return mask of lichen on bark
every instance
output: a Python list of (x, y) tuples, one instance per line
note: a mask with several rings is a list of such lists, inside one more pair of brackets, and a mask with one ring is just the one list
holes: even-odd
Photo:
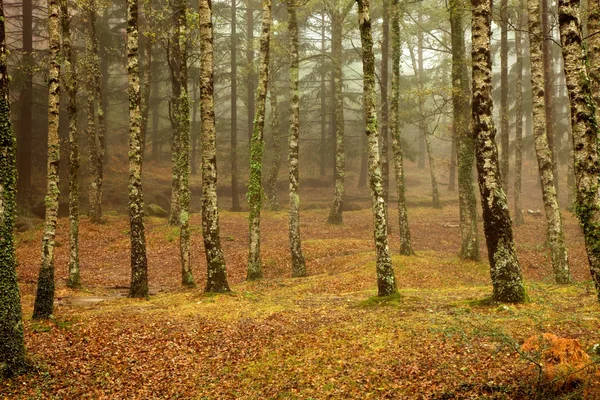
[(216, 140), (214, 104), (214, 82), (213, 75), (214, 67), (213, 44), (212, 5), (211, 0), (200, 0), (199, 5), (200, 60), (200, 90), (201, 112), (202, 156), (202, 229), (207, 265), (207, 282), (205, 291), (220, 293), (230, 291), (227, 279), (226, 266), (219, 235), (220, 229), (216, 186), (217, 182)]
[(260, 214), (262, 206), (262, 163), (264, 144), (264, 132), (269, 66), (269, 50), (272, 0), (262, 0), (262, 24), (260, 40), (260, 56), (254, 125), (251, 141), (250, 156), (250, 177), (248, 187), (247, 198), (249, 206), (249, 249), (247, 279), (251, 280), (263, 278), (260, 251)]
[(505, 193), (503, 189), (498, 162), (498, 151), (494, 138), (496, 134), (492, 116), (491, 55), (490, 49), (491, 21), (490, 2), (485, 0), (471, 0), (472, 12), (472, 83), (473, 87), (472, 110), (472, 122), (476, 153), (476, 160), (483, 213), (484, 227), (493, 288), (492, 301), (516, 303), (527, 301), (521, 271), (516, 253), (511, 222)]
[(47, 0), (48, 14), (49, 53), (48, 68), (48, 87), (49, 95), (48, 99), (47, 158), (47, 193), (45, 199), (46, 210), (42, 242), (41, 263), (33, 314), (33, 319), (46, 319), (51, 317), (53, 313), (54, 293), (55, 288), (54, 277), (54, 255), (56, 228), (58, 216), (59, 196), (59, 185), (60, 140), (58, 131), (59, 125), (60, 68), (59, 54), (60, 50), (60, 16), (59, 4), (57, 0)]
[(16, 210), (16, 193), (17, 177), (16, 154), (16, 140), (12, 127), (10, 113), (9, 78), (7, 68), (7, 60), (8, 54), (6, 44), (4, 2), (0, 0), (0, 378), (14, 376), (25, 372), (27, 366), (25, 357), (24, 336), (19, 286), (17, 280), (16, 268), (17, 264), (15, 251), (14, 230), (14, 221)]
[(378, 296), (387, 296), (397, 292), (396, 281), (392, 264), (388, 241), (387, 223), (383, 193), (378, 137), (375, 97), (375, 71), (371, 19), (369, 9), (369, 0), (357, 0), (358, 8), (358, 17), (362, 48), (363, 80), (364, 105), (366, 116), (366, 125), (365, 132), (368, 139), (368, 168), (372, 202), (372, 210), (374, 221), (374, 235), (376, 250), (376, 261), (378, 292)]

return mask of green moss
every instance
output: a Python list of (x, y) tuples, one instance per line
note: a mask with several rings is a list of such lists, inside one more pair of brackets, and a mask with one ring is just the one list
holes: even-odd
[(363, 301), (358, 304), (361, 307), (367, 307), (390, 306), (397, 306), (401, 305), (402, 296), (397, 292), (386, 296), (373, 296), (368, 299)]

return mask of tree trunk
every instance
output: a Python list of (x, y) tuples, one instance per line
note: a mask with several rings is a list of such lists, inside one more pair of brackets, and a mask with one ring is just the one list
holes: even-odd
[(77, 63), (72, 48), (70, 32), (70, 23), (68, 5), (68, 0), (60, 0), (64, 65), (63, 76), (63, 84), (69, 99), (68, 106), (68, 127), (69, 161), (68, 167), (69, 175), (69, 221), (70, 225), (69, 236), (69, 261), (67, 286), (71, 288), (81, 288), (80, 277), (79, 254), (79, 189), (78, 174), (80, 161), (79, 156), (77, 122), (77, 90), (76, 67)]
[[(145, 157), (146, 147), (148, 136), (148, 123), (150, 108), (150, 103), (152, 83), (152, 49), (153, 45), (152, 38), (143, 34), (140, 38), (140, 46), (142, 46), (144, 51), (143, 64), (143, 79), (142, 96), (141, 111), (142, 115), (141, 126), (141, 135), (142, 161)], [(147, 29), (150, 29), (150, 18), (152, 18), (152, 2), (149, 1), (144, 4), (144, 18)]]
[(400, 92), (400, 64), (401, 50), (399, 21), (400, 17), (399, 0), (393, 0), (392, 5), (392, 97), (390, 118), (391, 128), (392, 144), (396, 181), (398, 214), (399, 218), (400, 246), (399, 254), (406, 255), (411, 255), (415, 253), (412, 248), (405, 194), (405, 188), (403, 158), (403, 154), (401, 146), (400, 133), (399, 108)]
[(553, 85), (554, 73), (554, 69), (552, 53), (552, 27), (549, 20), (550, 12), (548, 4), (548, 0), (541, 0), (541, 12), (540, 10), (542, 28), (541, 26), (542, 47), (543, 61), (543, 72), (545, 115), (545, 124), (548, 146), (549, 145), (551, 166), (553, 172), (556, 191), (558, 194), (558, 175), (555, 138), (556, 138), (555, 113), (554, 100), (555, 94)]
[(468, 78), (468, 71), (463, 24), (465, 2), (460, 0), (455, 0), (450, 3), (450, 17), (452, 49), (453, 126), (457, 143), (458, 161), (458, 182), (460, 217), (461, 245), (459, 255), (462, 259), (473, 260), (479, 260), (479, 248), (477, 218), (477, 208), (475, 192), (473, 181), (473, 165), (475, 156), (474, 142), (470, 130), (470, 123), (469, 106), (470, 92)]
[(205, 291), (219, 293), (231, 291), (227, 281), (226, 267), (219, 235), (220, 230), (217, 195), (216, 131), (215, 126), (214, 99), (214, 82), (213, 75), (214, 67), (213, 44), (212, 6), (211, 0), (200, 0), (199, 5), (200, 60), (200, 90), (201, 112), (202, 152), (202, 231), (207, 262), (207, 283)]
[(272, 147), (273, 159), (271, 167), (268, 174), (265, 193), (271, 211), (276, 211), (280, 210), (280, 206), (277, 194), (277, 180), (281, 162), (281, 143), (277, 96), (274, 75), (272, 72), (270, 75), (272, 83), (269, 86), (269, 96), (271, 108), (271, 132), (273, 136), (272, 141)]
[(144, 220), (144, 209), (142, 185), (142, 156), (140, 127), (141, 123), (141, 111), (140, 106), (141, 100), (139, 76), (138, 21), (138, 0), (127, 0), (127, 67), (129, 98), (129, 206), (131, 253), (131, 281), (129, 297), (143, 298), (148, 296), (148, 275)]
[[(381, 169), (382, 175), (383, 195), (385, 203), (386, 217), (388, 221), (387, 215), (389, 194), (389, 124), (389, 102), (388, 89), (389, 67), (389, 43), (390, 29), (389, 24), (390, 20), (389, 5), (390, 0), (383, 0), (382, 31), (381, 54), (381, 78), (380, 82), (381, 90), (381, 124), (380, 128), (381, 142)], [(391, 227), (388, 223), (388, 229)]]
[(472, 0), (472, 72), (473, 90), (472, 115), (478, 175), (483, 213), (484, 229), (487, 244), (493, 290), (492, 301), (519, 303), (527, 300), (520, 267), (517, 257), (513, 237), (512, 227), (505, 194), (502, 188), (502, 181), (498, 164), (498, 151), (494, 140), (495, 134), (492, 112), (493, 104), (491, 94), (491, 55), (490, 51), (491, 17), (490, 1), (484, 0)]
[(230, 48), (231, 58), (231, 70), (230, 74), (231, 84), (231, 97), (230, 101), (231, 107), (231, 135), (230, 139), (231, 147), (231, 183), (232, 211), (240, 211), (241, 209), (239, 201), (238, 186), (239, 171), (238, 164), (237, 138), (238, 134), (237, 129), (237, 13), (236, 4), (237, 0), (231, 0), (231, 44)]
[(32, 187), (31, 177), (32, 173), (32, 151), (33, 147), (32, 136), (32, 115), (33, 93), (33, 76), (35, 68), (33, 54), (33, 0), (22, 0), (23, 23), (22, 30), (23, 51), (22, 66), (23, 64), (25, 82), (21, 90), (19, 102), (21, 106), (19, 120), (19, 128), (17, 154), (18, 171), (17, 188), (18, 205), (22, 206), (27, 206), (30, 200)]
[(60, 51), (60, 18), (59, 3), (55, 0), (47, 0), (48, 14), (49, 56), (48, 87), (49, 91), (48, 104), (48, 125), (47, 192), (45, 200), (46, 209), (42, 245), (41, 265), (33, 314), (33, 319), (48, 319), (53, 313), (54, 291), (55, 287), (54, 280), (54, 250), (59, 201), (59, 189), (58, 182), (59, 174), (60, 146), (58, 133), (59, 117), (60, 73), (59, 55)]
[[(426, 134), (424, 131), (422, 126), (420, 124), (419, 129), (419, 142), (418, 165), (419, 169), (425, 169), (425, 159), (427, 155), (426, 153), (427, 149), (426, 142)], [(423, 40), (423, 35), (420, 31), (417, 36), (417, 45), (419, 54), (423, 53), (422, 52)], [(418, 18), (418, 24), (420, 28), (422, 25), (422, 16), (420, 12)], [(421, 118), (425, 118), (422, 115)]]
[[(89, 153), (89, 172), (90, 176), (89, 185), (89, 204), (88, 215), (92, 223), (101, 223), (102, 219), (101, 201), (102, 193), (102, 163), (104, 156), (103, 145), (104, 147), (104, 123), (101, 92), (100, 87), (99, 50), (98, 37), (96, 27), (96, 4), (95, 0), (91, 0), (87, 10), (88, 20), (88, 33), (86, 39), (87, 67), (88, 69), (86, 87), (88, 99), (87, 110), (88, 125), (87, 130)], [(96, 116), (99, 120), (96, 126)]]
[(522, 165), (523, 153), (522, 148), (523, 126), (523, 90), (522, 86), (523, 76), (523, 60), (522, 37), (522, 31), (525, 27), (525, 23), (523, 15), (525, 9), (524, 4), (519, 4), (516, 11), (517, 27), (515, 31), (516, 75), (516, 86), (515, 90), (516, 94), (515, 107), (515, 166), (514, 189), (514, 223), (518, 226), (524, 224), (524, 220), (522, 212), (521, 198), (522, 174)]
[[(173, 30), (167, 54), (171, 76), (172, 94), (170, 101), (169, 113), (172, 129), (171, 154), (172, 168), (171, 193), (170, 208), (168, 223), (172, 226), (179, 226), (182, 207), (181, 202), (180, 181), (182, 178), (179, 162), (180, 154), (183, 152), (181, 135), (184, 128), (182, 122), (189, 125), (189, 121), (183, 121), (184, 117), (181, 107), (182, 105), (181, 101), (184, 96), (184, 84), (181, 79), (182, 77), (182, 70), (186, 61), (180, 39), (180, 6), (175, 2), (172, 3), (173, 13)], [(186, 117), (189, 119), (189, 109)], [(187, 101), (189, 107), (189, 98)]]
[(552, 115), (545, 114), (545, 93), (543, 72), (545, 63), (542, 59), (542, 50), (544, 37), (540, 24), (540, 9), (538, 0), (528, 0), (528, 21), (530, 45), (531, 67), (531, 79), (533, 103), (534, 137), (536, 153), (541, 181), (542, 193), (547, 222), (547, 238), (551, 250), (553, 270), (556, 283), (563, 284), (571, 282), (570, 275), (568, 257), (562, 225), (562, 217), (558, 205), (556, 188), (554, 183), (553, 164), (545, 128), (545, 119), (551, 119)]
[(291, 56), (290, 75), (290, 119), (289, 142), (289, 153), (288, 157), (289, 169), (289, 193), (290, 205), (289, 236), (292, 261), (292, 277), (301, 277), (306, 276), (306, 265), (301, 246), (299, 204), (300, 200), (299, 193), (299, 170), (298, 166), (299, 144), (299, 57), (298, 28), (297, 24), (296, 7), (292, 0), (287, 0), (288, 20), (288, 28), (290, 39)]
[(363, 70), (364, 106), (366, 114), (366, 134), (368, 138), (369, 164), (369, 177), (372, 201), (372, 209), (374, 220), (374, 234), (377, 257), (376, 265), (377, 269), (378, 296), (388, 296), (397, 293), (397, 287), (388, 244), (387, 223), (384, 203), (378, 139), (378, 133), (375, 98), (375, 71), (371, 20), (369, 10), (369, 0), (357, 0), (359, 25), (363, 52), (362, 56)]
[(17, 264), (14, 239), (14, 221), (16, 210), (16, 185), (17, 181), (16, 150), (16, 142), (12, 129), (10, 114), (9, 78), (6, 62), (8, 56), (6, 46), (4, 2), (0, 0), (0, 241), (2, 245), (0, 252), (0, 339), (0, 379), (25, 373), (26, 365), (22, 316), (19, 287), (17, 280), (16, 268)]
[(254, 105), (255, 83), (254, 58), (254, 15), (251, 0), (246, 0), (246, 58), (248, 75), (247, 76), (247, 121), (248, 143), (249, 147), (253, 131), (253, 122), (255, 103)]
[(589, 74), (592, 86), (593, 97), (596, 103), (596, 107), (600, 106), (600, 2), (597, 0), (588, 0), (588, 18), (587, 25), (589, 33), (587, 37), (589, 68)]
[(595, 284), (598, 299), (600, 302), (600, 189), (599, 185), (600, 171), (600, 158), (598, 146), (598, 127), (596, 109), (589, 77), (586, 68), (587, 55), (585, 51), (581, 31), (581, 25), (578, 17), (580, 4), (579, 0), (559, 0), (558, 15), (566, 81), (570, 99), (575, 178), (577, 190), (577, 200), (576, 212), (582, 226), (592, 279)]
[(257, 105), (250, 151), (250, 176), (247, 196), (249, 207), (249, 249), (247, 279), (252, 280), (263, 278), (260, 252), (260, 215), (262, 204), (262, 162), (264, 146), (264, 132), (269, 65), (269, 47), (271, 20), (271, 0), (262, 0), (262, 24), (260, 42), (260, 57), (258, 83), (256, 97)]
[(332, 49), (333, 71), (334, 83), (333, 87), (335, 100), (335, 159), (334, 182), (334, 197), (328, 219), (328, 223), (333, 224), (342, 224), (343, 220), (342, 207), (343, 198), (345, 187), (345, 175), (344, 122), (343, 76), (342, 61), (342, 27), (344, 16), (336, 12), (332, 12), (331, 16), (332, 20)]
[[(411, 59), (417, 83), (419, 110), (420, 117), (419, 128), (420, 134), (424, 137), (425, 145), (425, 149), (428, 157), (432, 189), (432, 204), (434, 208), (442, 208), (439, 196), (439, 191), (435, 171), (435, 162), (432, 151), (428, 125), (425, 113), (425, 100), (423, 78), (423, 56), (422, 39), (419, 39), (418, 52), (417, 54), (418, 60), (415, 58), (414, 51), (410, 48)], [(421, 32), (418, 36), (422, 36)]]
[[(321, 133), (320, 156), (320, 177), (324, 177), (326, 174), (326, 166), (328, 162), (328, 142), (326, 126), (327, 115), (328, 113), (326, 105), (326, 94), (327, 90), (326, 85), (326, 74), (325, 69), (322, 64), (320, 88), (320, 129)], [(322, 58), (321, 61), (324, 65), (326, 59), (325, 56), (325, 13), (322, 9), (321, 16), (321, 54)]]
[(502, 187), (506, 195), (508, 195), (510, 150), (509, 152), (509, 126), (508, 103), (508, 12), (508, 0), (501, 0), (500, 9), (500, 26), (501, 30), (500, 53), (501, 94), (500, 109), (500, 174), (502, 182)]

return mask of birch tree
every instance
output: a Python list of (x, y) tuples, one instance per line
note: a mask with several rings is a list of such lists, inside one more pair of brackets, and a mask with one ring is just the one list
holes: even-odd
[(290, 55), (291, 59), (290, 70), (290, 119), (288, 163), (289, 167), (289, 195), (290, 205), (289, 234), (290, 248), (292, 260), (292, 277), (301, 277), (306, 275), (306, 265), (304, 256), (302, 251), (300, 235), (299, 194), (299, 174), (298, 165), (299, 143), (299, 125), (300, 121), (299, 112), (299, 57), (298, 30), (296, 10), (297, 5), (291, 0), (287, 0), (286, 4), (288, 13), (288, 27), (291, 51)]
[(131, 251), (131, 282), (129, 296), (136, 298), (143, 298), (148, 296), (148, 274), (145, 236), (143, 194), (141, 178), (142, 170), (141, 125), (141, 110), (140, 105), (141, 101), (139, 67), (138, 0), (127, 0), (127, 68), (129, 99), (129, 202), (130, 235)]
[(48, 20), (49, 53), (48, 66), (48, 87), (49, 95), (48, 99), (47, 158), (47, 193), (45, 199), (46, 210), (42, 241), (41, 266), (38, 278), (37, 289), (33, 314), (33, 319), (48, 319), (53, 313), (54, 293), (55, 289), (54, 276), (54, 258), (56, 227), (57, 223), (59, 202), (59, 178), (60, 144), (58, 129), (59, 125), (60, 68), (59, 54), (60, 50), (60, 13), (58, 0), (47, 0)]
[(520, 266), (517, 258), (509, 212), (498, 164), (498, 151), (494, 138), (496, 133), (492, 116), (493, 104), (491, 94), (491, 54), (490, 50), (491, 20), (490, 2), (486, 0), (472, 0), (472, 83), (473, 87), (472, 110), (473, 135), (475, 143), (477, 168), (483, 213), (484, 227), (493, 288), (492, 301), (518, 303), (526, 301), (526, 296)]
[(592, 86), (586, 68), (587, 55), (582, 38), (581, 23), (579, 19), (580, 0), (559, 0), (558, 15), (566, 81), (570, 102), (573, 149), (575, 179), (577, 192), (576, 199), (576, 212), (583, 230), (591, 275), (595, 285), (598, 301), (600, 301), (600, 170), (600, 157), (598, 143), (599, 129), (597, 119), (597, 107), (593, 98)]
[(535, 149), (541, 181), (542, 194), (547, 222), (547, 237), (551, 252), (553, 269), (555, 281), (562, 284), (570, 282), (570, 275), (567, 250), (565, 242), (562, 224), (562, 218), (559, 208), (553, 170), (553, 162), (546, 132), (545, 120), (553, 116), (546, 114), (545, 104), (544, 69), (544, 62), (542, 58), (542, 44), (543, 36), (540, 21), (540, 13), (539, 0), (528, 0), (528, 21), (530, 45), (531, 69), (531, 80), (533, 99), (533, 116)]
[(12, 127), (10, 114), (9, 79), (7, 68), (7, 61), (8, 55), (6, 39), (6, 21), (4, 11), (4, 1), (0, 0), (0, 241), (2, 245), (0, 249), (0, 378), (18, 375), (26, 370), (26, 365), (22, 314), (16, 270), (17, 263), (15, 254), (14, 221), (16, 210), (16, 193), (17, 177), (16, 154), (16, 142)]
[(358, 8), (358, 17), (362, 48), (364, 106), (366, 115), (366, 123), (365, 132), (368, 139), (369, 165), (369, 179), (372, 202), (372, 210), (374, 221), (374, 235), (377, 258), (376, 262), (378, 290), (378, 296), (387, 296), (398, 292), (388, 243), (387, 224), (383, 192), (380, 162), (379, 145), (375, 98), (375, 59), (373, 49), (373, 42), (369, 0), (357, 0)]
[(523, 128), (523, 90), (522, 86), (523, 76), (523, 58), (522, 31), (525, 26), (523, 13), (525, 8), (521, 0), (516, 10), (517, 29), (515, 31), (515, 44), (516, 62), (515, 66), (516, 72), (516, 85), (515, 90), (516, 94), (515, 105), (515, 167), (514, 190), (514, 221), (515, 225), (522, 225), (524, 221), (521, 202), (522, 170), (522, 166), (523, 152), (522, 148)]
[(272, 4), (271, 0), (262, 0), (262, 24), (260, 40), (260, 59), (258, 75), (258, 83), (256, 95), (256, 106), (253, 131), (250, 150), (250, 176), (247, 196), (249, 207), (249, 248), (247, 280), (262, 279), (262, 266), (260, 254), (260, 214), (262, 206), (262, 163), (264, 144), (264, 132), (269, 66), (269, 50), (271, 19), (271, 10)]
[(214, 67), (213, 44), (212, 5), (210, 0), (200, 0), (199, 5), (200, 62), (200, 90), (201, 112), (202, 158), (202, 231), (207, 264), (207, 282), (205, 291), (219, 293), (231, 291), (227, 281), (226, 267), (219, 235), (220, 231), (217, 192), (216, 138), (214, 104), (214, 82), (213, 75)]

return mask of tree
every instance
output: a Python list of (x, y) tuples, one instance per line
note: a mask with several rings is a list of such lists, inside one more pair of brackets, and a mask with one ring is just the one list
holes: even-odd
[(131, 255), (131, 283), (129, 297), (143, 298), (148, 296), (148, 274), (146, 248), (144, 220), (144, 210), (142, 182), (141, 116), (141, 110), (140, 105), (141, 101), (139, 67), (138, 0), (127, 0), (127, 68), (129, 99), (129, 208)]
[(508, 193), (510, 151), (509, 150), (509, 126), (508, 103), (508, 12), (508, 0), (501, 0), (500, 9), (500, 26), (501, 30), (500, 59), (501, 81), (500, 85), (501, 89), (500, 112), (500, 173), (502, 181), (502, 185), (505, 193)]
[(514, 221), (515, 225), (522, 225), (524, 222), (522, 211), (521, 199), (522, 167), (523, 151), (522, 147), (523, 129), (523, 90), (522, 86), (523, 76), (523, 59), (522, 36), (522, 31), (525, 25), (523, 14), (524, 7), (521, 1), (516, 10), (517, 28), (515, 31), (516, 74), (516, 85), (515, 90), (516, 94), (515, 107), (515, 168), (514, 191)]
[(273, 83), (276, 80), (274, 79), (275, 71), (271, 68), (270, 78), (272, 82), (269, 85), (269, 97), (271, 109), (271, 122), (272, 144), (271, 150), (273, 154), (272, 164), (269, 170), (265, 190), (265, 194), (271, 211), (278, 211), (280, 207), (277, 194), (277, 180), (281, 163), (281, 140), (279, 118), (279, 109), (278, 105), (276, 87)]
[(577, 192), (576, 203), (576, 213), (582, 226), (591, 275), (594, 282), (598, 299), (600, 302), (600, 157), (598, 145), (598, 139), (599, 131), (597, 119), (597, 107), (593, 98), (591, 83), (586, 68), (587, 56), (582, 38), (581, 25), (578, 17), (580, 4), (580, 0), (559, 0), (558, 15), (565, 75), (570, 101), (575, 179)]
[(10, 113), (9, 80), (6, 61), (8, 56), (6, 46), (4, 1), (0, 0), (0, 241), (3, 245), (0, 249), (0, 378), (17, 375), (23, 372), (26, 367), (23, 326), (19, 287), (17, 280), (16, 268), (17, 264), (15, 252), (14, 233), (14, 220), (16, 209), (16, 187), (17, 181), (16, 154), (16, 143), (11, 124)]
[(262, 163), (264, 144), (264, 132), (269, 65), (269, 49), (271, 18), (271, 0), (262, 0), (262, 24), (260, 42), (260, 59), (257, 90), (256, 95), (256, 107), (253, 132), (251, 140), (250, 155), (250, 176), (247, 196), (249, 207), (249, 250), (247, 280), (262, 279), (262, 267), (260, 253), (260, 213), (262, 205)]
[(396, 181), (400, 239), (400, 254), (405, 255), (411, 255), (415, 253), (412, 248), (405, 194), (404, 168), (403, 161), (403, 152), (401, 147), (400, 132), (399, 110), (400, 90), (400, 63), (401, 51), (399, 19), (400, 19), (399, 0), (392, 0), (392, 95), (390, 111), (390, 117), (392, 144)]
[(216, 142), (214, 103), (214, 84), (213, 73), (214, 67), (213, 44), (212, 5), (211, 0), (200, 0), (199, 5), (200, 59), (200, 91), (201, 113), (202, 151), (202, 231), (207, 262), (207, 283), (205, 291), (220, 293), (230, 291), (227, 279), (225, 262), (220, 241), (219, 231), (220, 231), (217, 195), (216, 187), (217, 183)]
[(33, 319), (47, 319), (52, 315), (54, 299), (54, 255), (55, 239), (59, 202), (59, 189), (58, 184), (59, 176), (60, 144), (58, 131), (59, 119), (60, 71), (59, 55), (60, 49), (60, 30), (59, 5), (57, 0), (47, 0), (48, 12), (49, 58), (48, 83), (48, 125), (47, 134), (48, 138), (47, 149), (47, 192), (45, 200), (46, 208), (42, 244), (41, 266), (38, 278), (37, 290), (33, 314)]
[(343, 10), (338, 8), (337, 4), (327, 4), (329, 10), (332, 23), (332, 36), (331, 40), (333, 67), (333, 75), (334, 83), (333, 87), (335, 100), (335, 159), (334, 182), (334, 197), (328, 218), (328, 223), (333, 224), (340, 224), (343, 222), (342, 209), (343, 198), (345, 189), (345, 174), (344, 121), (343, 73), (342, 64), (343, 23), (353, 4), (351, 0), (344, 4)]
[(553, 28), (549, 19), (551, 12), (549, 8), (548, 0), (541, 0), (542, 7), (540, 11), (541, 19), (541, 34), (542, 40), (544, 96), (546, 133), (550, 154), (549, 154), (553, 173), (556, 190), (558, 193), (558, 170), (556, 160), (556, 128), (554, 106), (554, 102), (555, 92), (553, 87), (554, 71), (553, 58), (552, 54)]
[(588, 20), (587, 24), (588, 32), (587, 40), (588, 46), (589, 70), (589, 74), (593, 90), (593, 97), (596, 103), (596, 107), (600, 106), (600, 4), (596, 1), (588, 1)]
[(363, 77), (364, 105), (366, 116), (366, 135), (368, 139), (369, 165), (369, 174), (374, 222), (374, 234), (377, 257), (376, 266), (377, 270), (378, 296), (387, 296), (398, 292), (388, 244), (387, 224), (383, 192), (379, 150), (377, 121), (375, 99), (375, 73), (372, 31), (369, 9), (369, 0), (357, 0), (358, 8), (358, 17), (362, 48)]
[(531, 63), (531, 80), (533, 96), (533, 115), (535, 148), (541, 180), (542, 194), (548, 227), (547, 233), (548, 241), (551, 250), (553, 270), (556, 282), (562, 284), (570, 282), (570, 275), (567, 252), (562, 225), (562, 219), (557, 200), (557, 192), (553, 172), (553, 162), (546, 132), (545, 119), (552, 118), (552, 115), (545, 114), (545, 92), (543, 71), (545, 63), (542, 59), (543, 35), (540, 25), (540, 13), (539, 0), (528, 0), (528, 17)]
[(230, 45), (231, 63), (231, 78), (231, 134), (230, 138), (231, 144), (231, 184), (232, 206), (232, 211), (239, 211), (240, 209), (238, 190), (238, 177), (239, 173), (238, 164), (237, 138), (238, 134), (237, 129), (237, 44), (237, 10), (236, 6), (237, 0), (231, 0), (231, 41)]
[(92, 223), (100, 223), (102, 219), (101, 205), (102, 201), (103, 166), (105, 147), (105, 124), (102, 87), (99, 63), (99, 44), (96, 26), (96, 14), (97, 8), (95, 0), (91, 0), (87, 6), (88, 32), (86, 38), (87, 67), (86, 86), (88, 101), (87, 107), (88, 127), (89, 167), (90, 178), (89, 189), (89, 206), (88, 215)]
[(479, 260), (479, 250), (476, 197), (473, 182), (474, 144), (470, 129), (469, 101), (470, 91), (468, 80), (468, 69), (465, 51), (465, 45), (463, 25), (464, 4), (463, 0), (454, 0), (449, 5), (452, 47), (452, 77), (453, 129), (457, 144), (458, 160), (458, 180), (460, 219), (461, 241), (460, 258), (474, 260)]
[(23, 54), (22, 63), (24, 67), (25, 75), (25, 81), (20, 94), (20, 102), (19, 131), (17, 153), (18, 180), (17, 181), (18, 187), (17, 194), (19, 203), (24, 204), (28, 202), (31, 194), (32, 184), (31, 180), (32, 176), (32, 115), (33, 93), (34, 58), (33, 55), (33, 0), (22, 0), (23, 26), (22, 34), (23, 48)]
[(484, 227), (493, 288), (492, 301), (517, 303), (526, 301), (526, 296), (520, 266), (517, 258), (509, 212), (498, 164), (498, 151), (494, 140), (495, 130), (492, 116), (491, 57), (490, 49), (491, 19), (490, 1), (485, 0), (472, 0), (472, 77), (473, 87), (472, 110), (473, 131), (476, 153), (476, 160), (483, 213)]
[(381, 142), (381, 169), (382, 175), (383, 195), (386, 206), (386, 220), (387, 218), (387, 207), (389, 195), (389, 123), (389, 98), (388, 94), (389, 68), (389, 51), (390, 21), (389, 0), (383, 0), (382, 31), (381, 54), (381, 71), (380, 82), (381, 104), (381, 124), (380, 128)]
[(79, 191), (78, 174), (80, 161), (79, 156), (77, 122), (77, 92), (78, 88), (76, 76), (76, 68), (77, 62), (72, 48), (70, 30), (70, 21), (68, 5), (68, 0), (60, 0), (62, 34), (64, 66), (63, 73), (63, 84), (69, 100), (68, 105), (69, 131), (69, 219), (70, 226), (69, 233), (69, 273), (67, 286), (71, 288), (78, 288), (81, 286), (80, 277), (79, 254)]
[(293, 0), (287, 0), (286, 4), (288, 13), (288, 27), (291, 51), (290, 55), (291, 59), (290, 68), (290, 119), (288, 163), (289, 167), (289, 194), (290, 204), (289, 235), (292, 264), (292, 277), (302, 277), (306, 275), (306, 265), (304, 256), (302, 251), (300, 235), (299, 194), (299, 175), (298, 164), (299, 142), (299, 74), (298, 31), (296, 8), (297, 6)]

